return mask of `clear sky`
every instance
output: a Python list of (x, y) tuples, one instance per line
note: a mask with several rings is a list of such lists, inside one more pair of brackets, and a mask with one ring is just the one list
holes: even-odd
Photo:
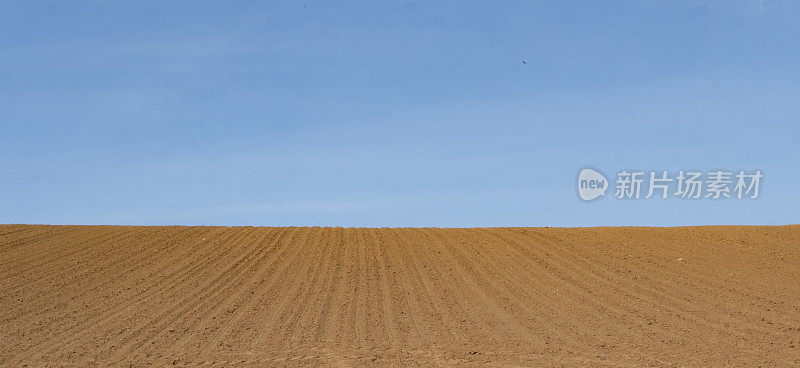
[[(212, 2), (0, 1), (0, 223), (387, 226), (538, 226), (768, 224), (800, 223), (800, 2), (794, 1), (648, 1), (532, 2), (366, 1)], [(580, 201), (576, 188), (577, 173), (584, 167), (596, 168), (612, 180), (620, 170), (761, 170), (764, 174), (758, 200), (659, 199), (619, 200), (609, 194), (591, 202)]]

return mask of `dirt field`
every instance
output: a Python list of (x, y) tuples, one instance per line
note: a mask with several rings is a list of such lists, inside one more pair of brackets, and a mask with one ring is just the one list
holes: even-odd
[(283, 366), (783, 366), (800, 366), (800, 226), (770, 227), (399, 229), (61, 226), (2, 225), (0, 231), (0, 366), (142, 366), (146, 365)]

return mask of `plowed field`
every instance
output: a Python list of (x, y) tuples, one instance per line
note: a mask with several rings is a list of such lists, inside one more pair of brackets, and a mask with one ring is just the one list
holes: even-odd
[(0, 366), (197, 366), (695, 366), (800, 366), (800, 226), (766, 227), (599, 228), (354, 229), (347, 228), (51, 226), (2, 225), (0, 237)]

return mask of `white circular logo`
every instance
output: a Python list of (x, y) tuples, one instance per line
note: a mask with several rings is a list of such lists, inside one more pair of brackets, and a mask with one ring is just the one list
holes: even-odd
[(608, 188), (608, 181), (604, 176), (595, 170), (586, 168), (580, 171), (578, 178), (578, 192), (581, 199), (587, 201), (592, 200), (598, 197), (603, 196)]

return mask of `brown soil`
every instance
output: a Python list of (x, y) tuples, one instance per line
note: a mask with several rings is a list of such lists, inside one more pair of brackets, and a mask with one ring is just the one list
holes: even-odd
[(358, 229), (320, 228), (51, 226), (0, 225), (0, 366), (142, 366), (146, 365), (275, 366), (753, 366), (800, 366), (800, 226), (766, 227), (613, 228)]

